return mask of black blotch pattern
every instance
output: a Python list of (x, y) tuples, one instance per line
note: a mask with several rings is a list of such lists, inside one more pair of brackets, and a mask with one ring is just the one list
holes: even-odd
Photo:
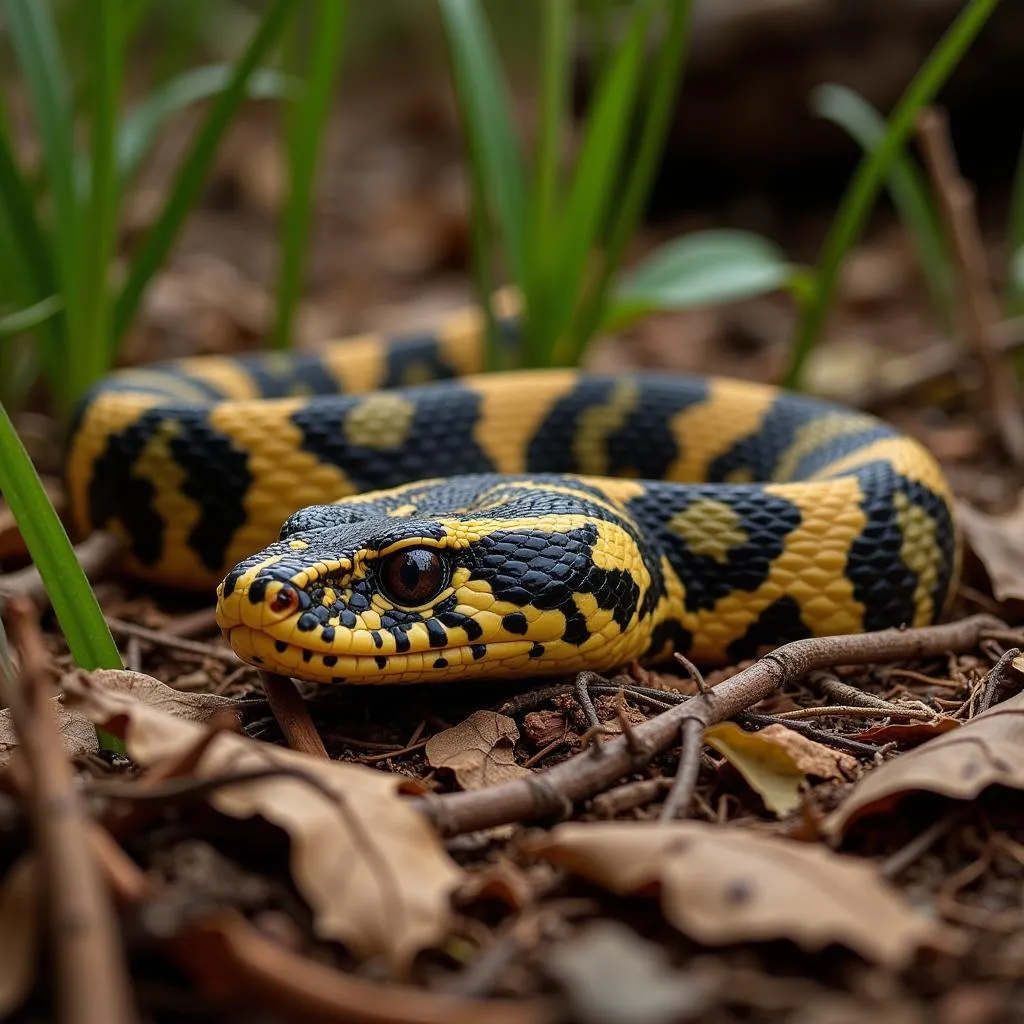
[(337, 662), (338, 658), (334, 655), (325, 655), (323, 658), (323, 664), (327, 667), (333, 667)]
[(856, 473), (866, 498), (860, 504), (868, 520), (861, 533), (851, 544), (846, 573), (854, 585), (854, 597), (864, 605), (864, 629), (875, 630), (912, 622), (915, 613), (914, 594), (917, 583), (917, 576), (900, 558), (903, 536), (898, 524), (894, 495), (899, 492), (907, 496), (911, 504), (922, 506), (937, 523), (936, 540), (944, 556), (942, 569), (931, 596), (936, 616), (941, 610), (951, 583), (955, 548), (955, 531), (948, 507), (940, 497), (923, 485), (912, 481), (895, 472), (889, 463), (881, 461), (861, 467)]
[(677, 651), (684, 654), (690, 650), (693, 640), (693, 634), (676, 620), (672, 619), (661, 622), (653, 629), (650, 642), (646, 654), (646, 658), (658, 658), (666, 651), (666, 644), (673, 653)]
[(473, 392), (452, 382), (444, 385), (429, 385), (394, 393), (405, 396), (413, 405), (414, 413), (404, 442), (393, 449), (383, 450), (348, 444), (343, 426), (346, 415), (366, 399), (361, 397), (313, 398), (291, 418), (302, 434), (301, 446), (323, 462), (340, 467), (359, 490), (386, 488), (429, 477), (492, 471), (494, 465), (473, 437), (473, 429), (479, 418), (480, 398)]
[(284, 641), (280, 640), (275, 640), (275, 650), (279, 653), (283, 653), (287, 650), (289, 645)]
[(443, 657), (438, 657), (433, 663), (433, 669), (442, 669), (448, 667), (448, 661)]
[(390, 341), (386, 351), (386, 368), (382, 387), (399, 388), (431, 380), (451, 379), (459, 375), (457, 369), (444, 358), (439, 341), (434, 333), (401, 335)]
[(528, 624), (525, 615), (520, 612), (516, 612), (503, 616), (502, 625), (505, 631), (517, 635), (525, 635), (528, 629)]
[(485, 656), (486, 652), (486, 645), (480, 644), (475, 644), (470, 647), (471, 654), (474, 660), (479, 660)]
[(427, 618), (424, 620), (427, 631), (429, 643), (431, 647), (443, 647), (447, 645), (448, 641), (448, 636), (446, 631), (442, 625), (434, 618)]
[(754, 656), (762, 647), (774, 647), (780, 644), (811, 637), (811, 631), (801, 618), (799, 602), (788, 596), (783, 596), (768, 606), (750, 626), (743, 636), (730, 643), (727, 650), (729, 660), (735, 662)]
[(385, 656), (377, 655), (373, 657), (377, 668), (382, 670), (386, 667), (388, 659)]
[(268, 398), (275, 398), (308, 394), (329, 395), (338, 393), (339, 384), (327, 371), (320, 356), (292, 352), (284, 359), (267, 360), (264, 354), (252, 354), (235, 357), (255, 383), (261, 395)]
[[(632, 378), (638, 386), (638, 397), (633, 409), (629, 411), (620, 427), (609, 434), (606, 447), (608, 475), (657, 479), (664, 476), (668, 468), (680, 455), (678, 445), (671, 428), (671, 418), (686, 408), (708, 399), (707, 382), (700, 378), (682, 376), (669, 378), (639, 374)], [(620, 376), (588, 375), (582, 377), (570, 393), (557, 401), (529, 443), (526, 464), (528, 470), (540, 472), (579, 472), (586, 468), (576, 462), (573, 443), (579, 429), (581, 415), (594, 407), (605, 406), (624, 378)]]
[(543, 655), (545, 649), (543, 644), (535, 642), (528, 653), (529, 658), (537, 658)]
[(636, 611), (640, 595), (638, 585), (627, 570), (598, 568), (593, 562), (593, 549), (598, 537), (597, 526), (588, 524), (564, 533), (539, 533), (527, 530), (497, 531), (476, 541), (461, 556), (470, 566), (473, 577), (486, 581), (497, 600), (522, 607), (529, 606), (562, 612), (566, 623), (563, 639), (570, 644), (582, 644), (590, 635), (585, 619), (576, 606), (574, 598), (577, 593), (593, 594), (600, 609), (611, 611), (613, 620), (624, 629)]
[[(649, 533), (683, 583), (687, 610), (711, 609), (723, 597), (736, 591), (752, 591), (762, 584), (770, 573), (772, 562), (783, 552), (786, 537), (801, 524), (801, 512), (795, 505), (775, 495), (770, 495), (759, 485), (694, 486), (685, 489), (663, 484), (651, 484), (644, 494), (630, 501), (629, 510), (640, 522), (647, 525)], [(713, 500), (727, 505), (737, 513), (739, 527), (746, 535), (746, 540), (728, 551), (725, 562), (692, 551), (684, 538), (670, 530), (667, 525), (672, 516), (700, 500)]]

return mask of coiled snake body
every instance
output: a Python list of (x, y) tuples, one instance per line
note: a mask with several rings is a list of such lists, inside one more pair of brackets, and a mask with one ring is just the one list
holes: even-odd
[(703, 663), (732, 662), (791, 639), (933, 622), (948, 601), (959, 557), (948, 487), (933, 457), (914, 441), (867, 414), (754, 384), (706, 377), (592, 374), (566, 370), (481, 374), (480, 320), (469, 311), (447, 320), (434, 334), (388, 341), (371, 336), (334, 343), (315, 356), (293, 354), (191, 359), (113, 374), (88, 396), (73, 427), (68, 460), (70, 502), (78, 530), (111, 529), (126, 538), (131, 572), (174, 587), (218, 587), (218, 621), (234, 650), (249, 663), (299, 677), (327, 682), (392, 683), (609, 670), (635, 660), (655, 662), (678, 650)]

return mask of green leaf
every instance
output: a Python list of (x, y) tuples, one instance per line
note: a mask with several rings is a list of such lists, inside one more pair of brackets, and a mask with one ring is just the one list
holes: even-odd
[(625, 182), (615, 202), (611, 224), (593, 286), (584, 298), (583, 305), (574, 327), (570, 360), (577, 363), (589, 339), (603, 319), (613, 275), (617, 272), (628, 244), (642, 215), (659, 165), (671, 119), (679, 99), (679, 84), (691, 36), (692, 0), (668, 0), (668, 17), (653, 64), (652, 77), (647, 94), (642, 101), (642, 120), (638, 143), (631, 152)]
[(0, 405), (0, 489), (15, 518), (34, 564), (41, 575), (51, 602), (76, 664), (86, 669), (123, 667), (118, 650), (90, 585), (78, 561), (70, 541), (4, 408)]
[(63, 309), (63, 301), (61, 297), (54, 295), (21, 310), (0, 316), (0, 338), (9, 337), (26, 332), (42, 324), (53, 317)]
[(858, 239), (893, 159), (913, 131), (918, 114), (934, 97), (948, 79), (998, 4), (1000, 0), (968, 0), (951, 26), (939, 41), (906, 90), (892, 114), (884, 137), (871, 153), (865, 155), (836, 212), (820, 254), (814, 294), (802, 308), (783, 384), (794, 389), (801, 384), (805, 363), (823, 331), (846, 255)]
[(773, 243), (757, 235), (737, 230), (715, 230), (694, 233), (669, 242), (657, 249), (617, 285), (603, 327), (607, 330), (621, 327), (624, 323), (651, 312), (683, 309), (738, 300), (788, 287), (798, 270)]
[[(526, 240), (528, 217), (526, 177), (507, 92), (499, 74), (500, 60), (485, 19), (476, 0), (440, 0), (440, 11), (448, 45), (454, 87), (470, 162), (474, 167), (471, 179), (487, 193), (479, 199), (480, 210), (492, 210), (500, 228), (500, 236), (513, 278), (523, 287), (528, 286), (528, 262)], [(481, 302), (488, 306), (490, 295), (481, 293)]]
[[(913, 240), (933, 304), (947, 330), (951, 330), (954, 322), (952, 302), (952, 270), (940, 221), (934, 207), (928, 185), (913, 160), (901, 149), (895, 152), (887, 177), (888, 189), (904, 223)], [(829, 83), (812, 90), (810, 105), (814, 112), (840, 126), (869, 154), (882, 143), (886, 131), (886, 120), (860, 95), (846, 86)]]
[[(233, 69), (229, 65), (217, 64), (192, 68), (180, 74), (149, 94), (122, 118), (117, 138), (117, 160), (123, 182), (133, 178), (160, 130), (170, 118), (192, 104), (221, 94), (230, 83)], [(246, 96), (251, 99), (293, 99), (301, 94), (301, 82), (293, 77), (271, 69), (257, 69), (247, 83)]]
[(289, 191), (283, 218), (281, 267), (279, 276), (277, 317), (272, 342), (275, 348), (285, 348), (290, 344), (294, 317), (300, 294), (306, 259), (315, 174), (334, 89), (340, 67), (348, 5), (339, 0), (310, 7), (310, 52), (304, 56), (309, 68), (304, 94), (292, 109), (288, 135)]
[(70, 88), (57, 37), (50, 0), (6, 0), (4, 10), (11, 40), (28, 89), (36, 126), (42, 144), (43, 158), (54, 208), (55, 253), (66, 303), (71, 308), (74, 304), (79, 211), (74, 186), (74, 144)]
[[(559, 235), (552, 245), (550, 262), (543, 272), (545, 279), (543, 345), (552, 349), (549, 361), (559, 363), (571, 362), (570, 341), (565, 337), (580, 299), (580, 294), (596, 240), (607, 223), (620, 169), (627, 150), (628, 135), (643, 66), (646, 35), (655, 5), (648, 2), (633, 18), (628, 33), (598, 85), (587, 119), (575, 171), (559, 224)], [(540, 331), (541, 325), (534, 323), (534, 330)]]
[(289, 0), (273, 0), (243, 54), (236, 64), (228, 84), (212, 104), (190, 150), (178, 172), (160, 216), (149, 230), (132, 262), (128, 278), (116, 303), (112, 338), (115, 343), (122, 337), (133, 317), (145, 288), (168, 254), (181, 227), (207, 176), (222, 137), (244, 100), (250, 78), (278, 39), (293, 8)]

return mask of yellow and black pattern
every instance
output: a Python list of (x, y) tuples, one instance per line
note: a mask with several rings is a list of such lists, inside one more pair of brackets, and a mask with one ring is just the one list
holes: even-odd
[(391, 341), (370, 337), (336, 343), (321, 354), (197, 359), (115, 374), (88, 396), (72, 433), (67, 473), (78, 528), (111, 528), (127, 538), (136, 575), (182, 587), (219, 587), (218, 621), (240, 657), (270, 669), (321, 681), (385, 683), (610, 669), (636, 659), (655, 661), (678, 649), (703, 662), (733, 661), (789, 639), (935, 621), (948, 601), (959, 556), (947, 485), (934, 459), (915, 442), (868, 415), (760, 385), (717, 378), (589, 374), (566, 370), (481, 374), (480, 323), (463, 313), (432, 335)]

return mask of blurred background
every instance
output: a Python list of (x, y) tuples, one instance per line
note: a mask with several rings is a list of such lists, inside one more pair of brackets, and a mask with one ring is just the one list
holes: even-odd
[[(884, 412), (928, 441), (947, 462), (969, 466), (984, 453), (985, 432), (963, 415), (962, 389), (927, 369), (960, 335), (956, 274), (933, 187), (916, 154), (911, 117), (898, 180), (885, 173), (822, 286), (822, 246), (843, 216), (844, 196), (911, 81), (922, 77), (955, 19), (975, 21), (933, 78), (963, 174), (976, 186), (989, 277), (1008, 323), (1022, 309), (1012, 255), (1024, 239), (1024, 186), (1018, 165), (1024, 121), (1024, 9), (1013, 3), (966, 4), (960, 0), (701, 0), (691, 3), (410, 0), (273, 2), (269, 0), (11, 0), (0, 7), (3, 86), (0, 165), (0, 334), (0, 394), (46, 463), (48, 429), (34, 415), (68, 416), (79, 394), (111, 365), (292, 344), (304, 349), (349, 333), (421, 329), (494, 285), (519, 284), (531, 312), (527, 362), (585, 362), (604, 368), (643, 366), (779, 380)], [(1009, 492), (1000, 483), (969, 482), (981, 501), (998, 503)], [(911, 382), (893, 398), (885, 379)]]

